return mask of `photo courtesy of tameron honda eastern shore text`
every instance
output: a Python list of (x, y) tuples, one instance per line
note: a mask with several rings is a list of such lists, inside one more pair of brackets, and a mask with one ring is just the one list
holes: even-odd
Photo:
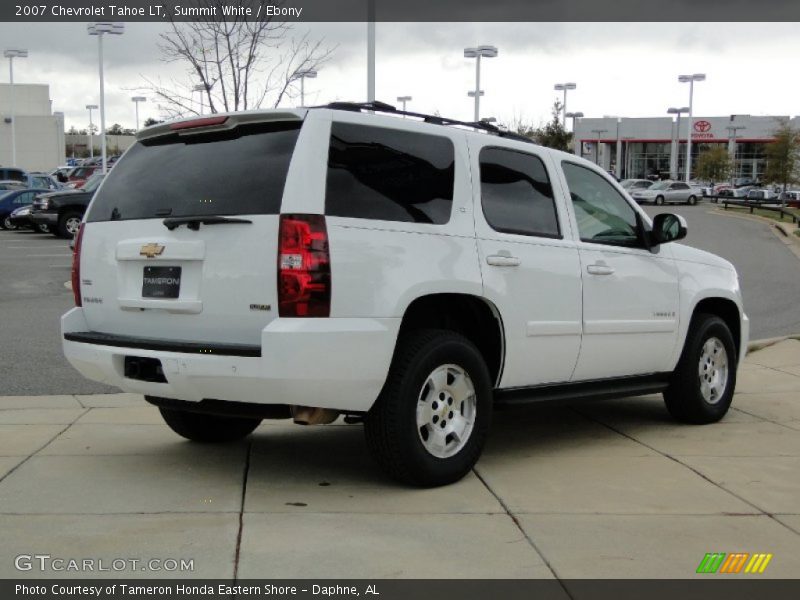
[(408, 485), (433, 486), (457, 481), (475, 465), (486, 441), (494, 405), (662, 393), (669, 412), (680, 421), (700, 424), (721, 420), (730, 406), (750, 332), (736, 272), (727, 260), (675, 242), (687, 235), (684, 218), (667, 212), (650, 219), (622, 187), (595, 165), (573, 155), (542, 147), (490, 125), (398, 111), (383, 103), (336, 103), (317, 108), (230, 113), (146, 127), (103, 181), (90, 204), (76, 239), (72, 283), (77, 306), (62, 317), (63, 349), (70, 363), (88, 378), (144, 395), (176, 433), (198, 442), (225, 442), (248, 436), (264, 418), (291, 418), (300, 423), (324, 424), (342, 416), (348, 423), (363, 423), (369, 449), (387, 473)]

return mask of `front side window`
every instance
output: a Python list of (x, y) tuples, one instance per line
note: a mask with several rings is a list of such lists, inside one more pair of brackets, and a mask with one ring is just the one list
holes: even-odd
[(449, 221), (453, 202), (455, 153), (452, 141), (446, 137), (349, 123), (332, 123), (326, 186), (326, 214), (332, 216), (418, 223), (444, 224)]
[(500, 232), (545, 237), (560, 237), (556, 209), (551, 186), (544, 164), (538, 157), (521, 152), (498, 148), (488, 147), (481, 150), (480, 157), (481, 201), (484, 215), (491, 228)]
[(562, 165), (573, 205), (580, 237), (582, 241), (625, 246), (640, 246), (639, 231), (636, 213), (620, 193), (603, 177), (592, 170), (569, 162), (563, 162)]

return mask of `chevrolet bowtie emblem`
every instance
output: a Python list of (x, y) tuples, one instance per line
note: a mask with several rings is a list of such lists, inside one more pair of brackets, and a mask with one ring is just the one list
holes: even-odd
[(140, 251), (140, 255), (149, 258), (153, 258), (162, 254), (165, 250), (165, 246), (154, 243), (150, 243), (141, 247)]

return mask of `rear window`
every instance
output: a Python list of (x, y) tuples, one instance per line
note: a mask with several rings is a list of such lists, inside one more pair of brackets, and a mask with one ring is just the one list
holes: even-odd
[(180, 135), (176, 133), (142, 141), (133, 146), (108, 174), (102, 188), (94, 202), (87, 218), (89, 222), (211, 215), (278, 214), (290, 162), (301, 126), (299, 121), (244, 125), (228, 131)]
[(326, 186), (326, 214), (333, 216), (420, 223), (444, 224), (449, 221), (452, 207), (454, 183), (454, 147), (450, 139), (440, 136), (345, 123), (332, 123)]

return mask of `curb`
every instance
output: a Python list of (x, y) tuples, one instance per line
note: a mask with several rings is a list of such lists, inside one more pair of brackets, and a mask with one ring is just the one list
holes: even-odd
[(783, 341), (791, 339), (794, 340), (800, 340), (800, 333), (795, 334), (789, 334), (789, 335), (750, 341), (748, 344), (748, 353), (755, 352), (767, 348)]

